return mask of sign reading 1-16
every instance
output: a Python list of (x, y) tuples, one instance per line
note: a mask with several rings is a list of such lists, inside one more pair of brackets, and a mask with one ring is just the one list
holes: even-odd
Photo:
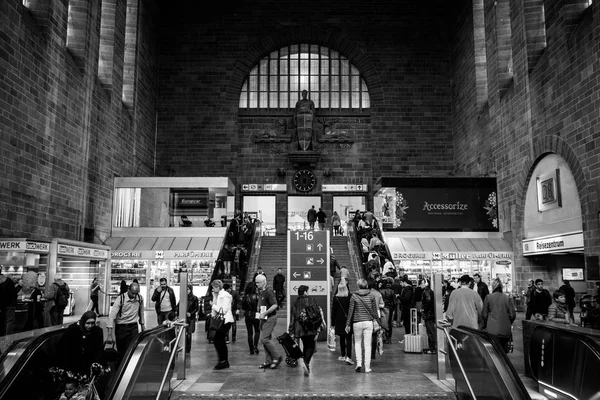
[(302, 285), (308, 286), (308, 295), (314, 298), (321, 307), (325, 315), (325, 320), (329, 321), (329, 307), (330, 302), (329, 277), (330, 246), (329, 239), (329, 231), (288, 231), (288, 269), (287, 273), (288, 279), (287, 295), (288, 307), (288, 326), (291, 313), (291, 307), (298, 295), (298, 288)]

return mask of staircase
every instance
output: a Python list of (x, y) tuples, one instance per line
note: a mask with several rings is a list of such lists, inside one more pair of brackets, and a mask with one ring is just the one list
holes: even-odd
[[(286, 275), (287, 265), (287, 235), (277, 235), (275, 236), (262, 236), (261, 239), (260, 249), (258, 249), (258, 259), (257, 266), (261, 266), (267, 278), (267, 282), (268, 286), (272, 286), (274, 277), (277, 273), (277, 268), (282, 268), (284, 275)], [(277, 312), (278, 317), (285, 318), (287, 317), (287, 308), (284, 302), (284, 306), (279, 310)], [(253, 270), (249, 273), (248, 278), (250, 280), (252, 279), (257, 268), (253, 266)], [(286, 276), (286, 283), (290, 278)]]
[[(349, 240), (347, 236), (332, 236), (330, 242), (331, 247), (333, 250), (333, 254), (337, 260), (341, 268), (344, 264), (349, 271), (349, 287), (351, 293), (358, 289), (356, 284), (357, 278), (353, 265), (349, 248)], [(336, 285), (339, 283), (340, 277), (339, 271), (336, 271), (335, 280)], [(335, 286), (332, 295), (335, 294)]]

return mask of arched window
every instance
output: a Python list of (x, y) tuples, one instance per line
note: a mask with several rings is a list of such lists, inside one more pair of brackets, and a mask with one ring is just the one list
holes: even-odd
[(370, 101), (367, 87), (357, 68), (350, 63), (348, 59), (337, 52), (323, 46), (304, 44), (296, 44), (279, 49), (261, 60), (251, 71), (244, 84), (240, 96), (239, 109), (289, 109), (295, 107), (296, 102), (300, 99), (302, 90), (307, 90), (309, 98), (315, 103), (315, 107), (322, 110), (362, 110), (370, 108)]

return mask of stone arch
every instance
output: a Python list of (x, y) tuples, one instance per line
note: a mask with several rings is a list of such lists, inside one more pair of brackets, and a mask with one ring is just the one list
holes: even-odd
[(298, 27), (280, 31), (265, 37), (261, 41), (250, 47), (246, 53), (235, 65), (227, 90), (226, 100), (227, 104), (238, 104), (240, 92), (244, 81), (256, 63), (271, 52), (286, 46), (299, 43), (308, 43), (322, 45), (335, 50), (346, 57), (360, 72), (368, 87), (371, 104), (376, 104), (383, 101), (383, 87), (378, 73), (369, 58), (365, 55), (364, 50), (360, 48), (353, 42), (333, 32), (318, 28), (310, 27)]
[(527, 186), (532, 177), (533, 171), (542, 158), (548, 154), (554, 153), (562, 157), (569, 167), (574, 177), (576, 183), (581, 204), (583, 222), (585, 223), (585, 215), (589, 214), (588, 188), (584, 173), (581, 167), (576, 154), (568, 143), (564, 139), (559, 136), (553, 135), (548, 135), (534, 140), (532, 152), (532, 157), (527, 157), (523, 164), (523, 168), (520, 174), (516, 206), (516, 217), (519, 221), (523, 221), (525, 206), (525, 198), (527, 190)]

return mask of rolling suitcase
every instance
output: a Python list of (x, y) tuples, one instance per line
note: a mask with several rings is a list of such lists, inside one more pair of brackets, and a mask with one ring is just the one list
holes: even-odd
[(422, 353), (422, 339), (418, 332), (417, 308), (411, 308), (411, 334), (404, 335), (405, 353)]
[(284, 349), (286, 356), (286, 364), (296, 367), (298, 364), (298, 359), (303, 357), (303, 353), (296, 341), (290, 337), (290, 336), (287, 332), (277, 337), (277, 339)]

